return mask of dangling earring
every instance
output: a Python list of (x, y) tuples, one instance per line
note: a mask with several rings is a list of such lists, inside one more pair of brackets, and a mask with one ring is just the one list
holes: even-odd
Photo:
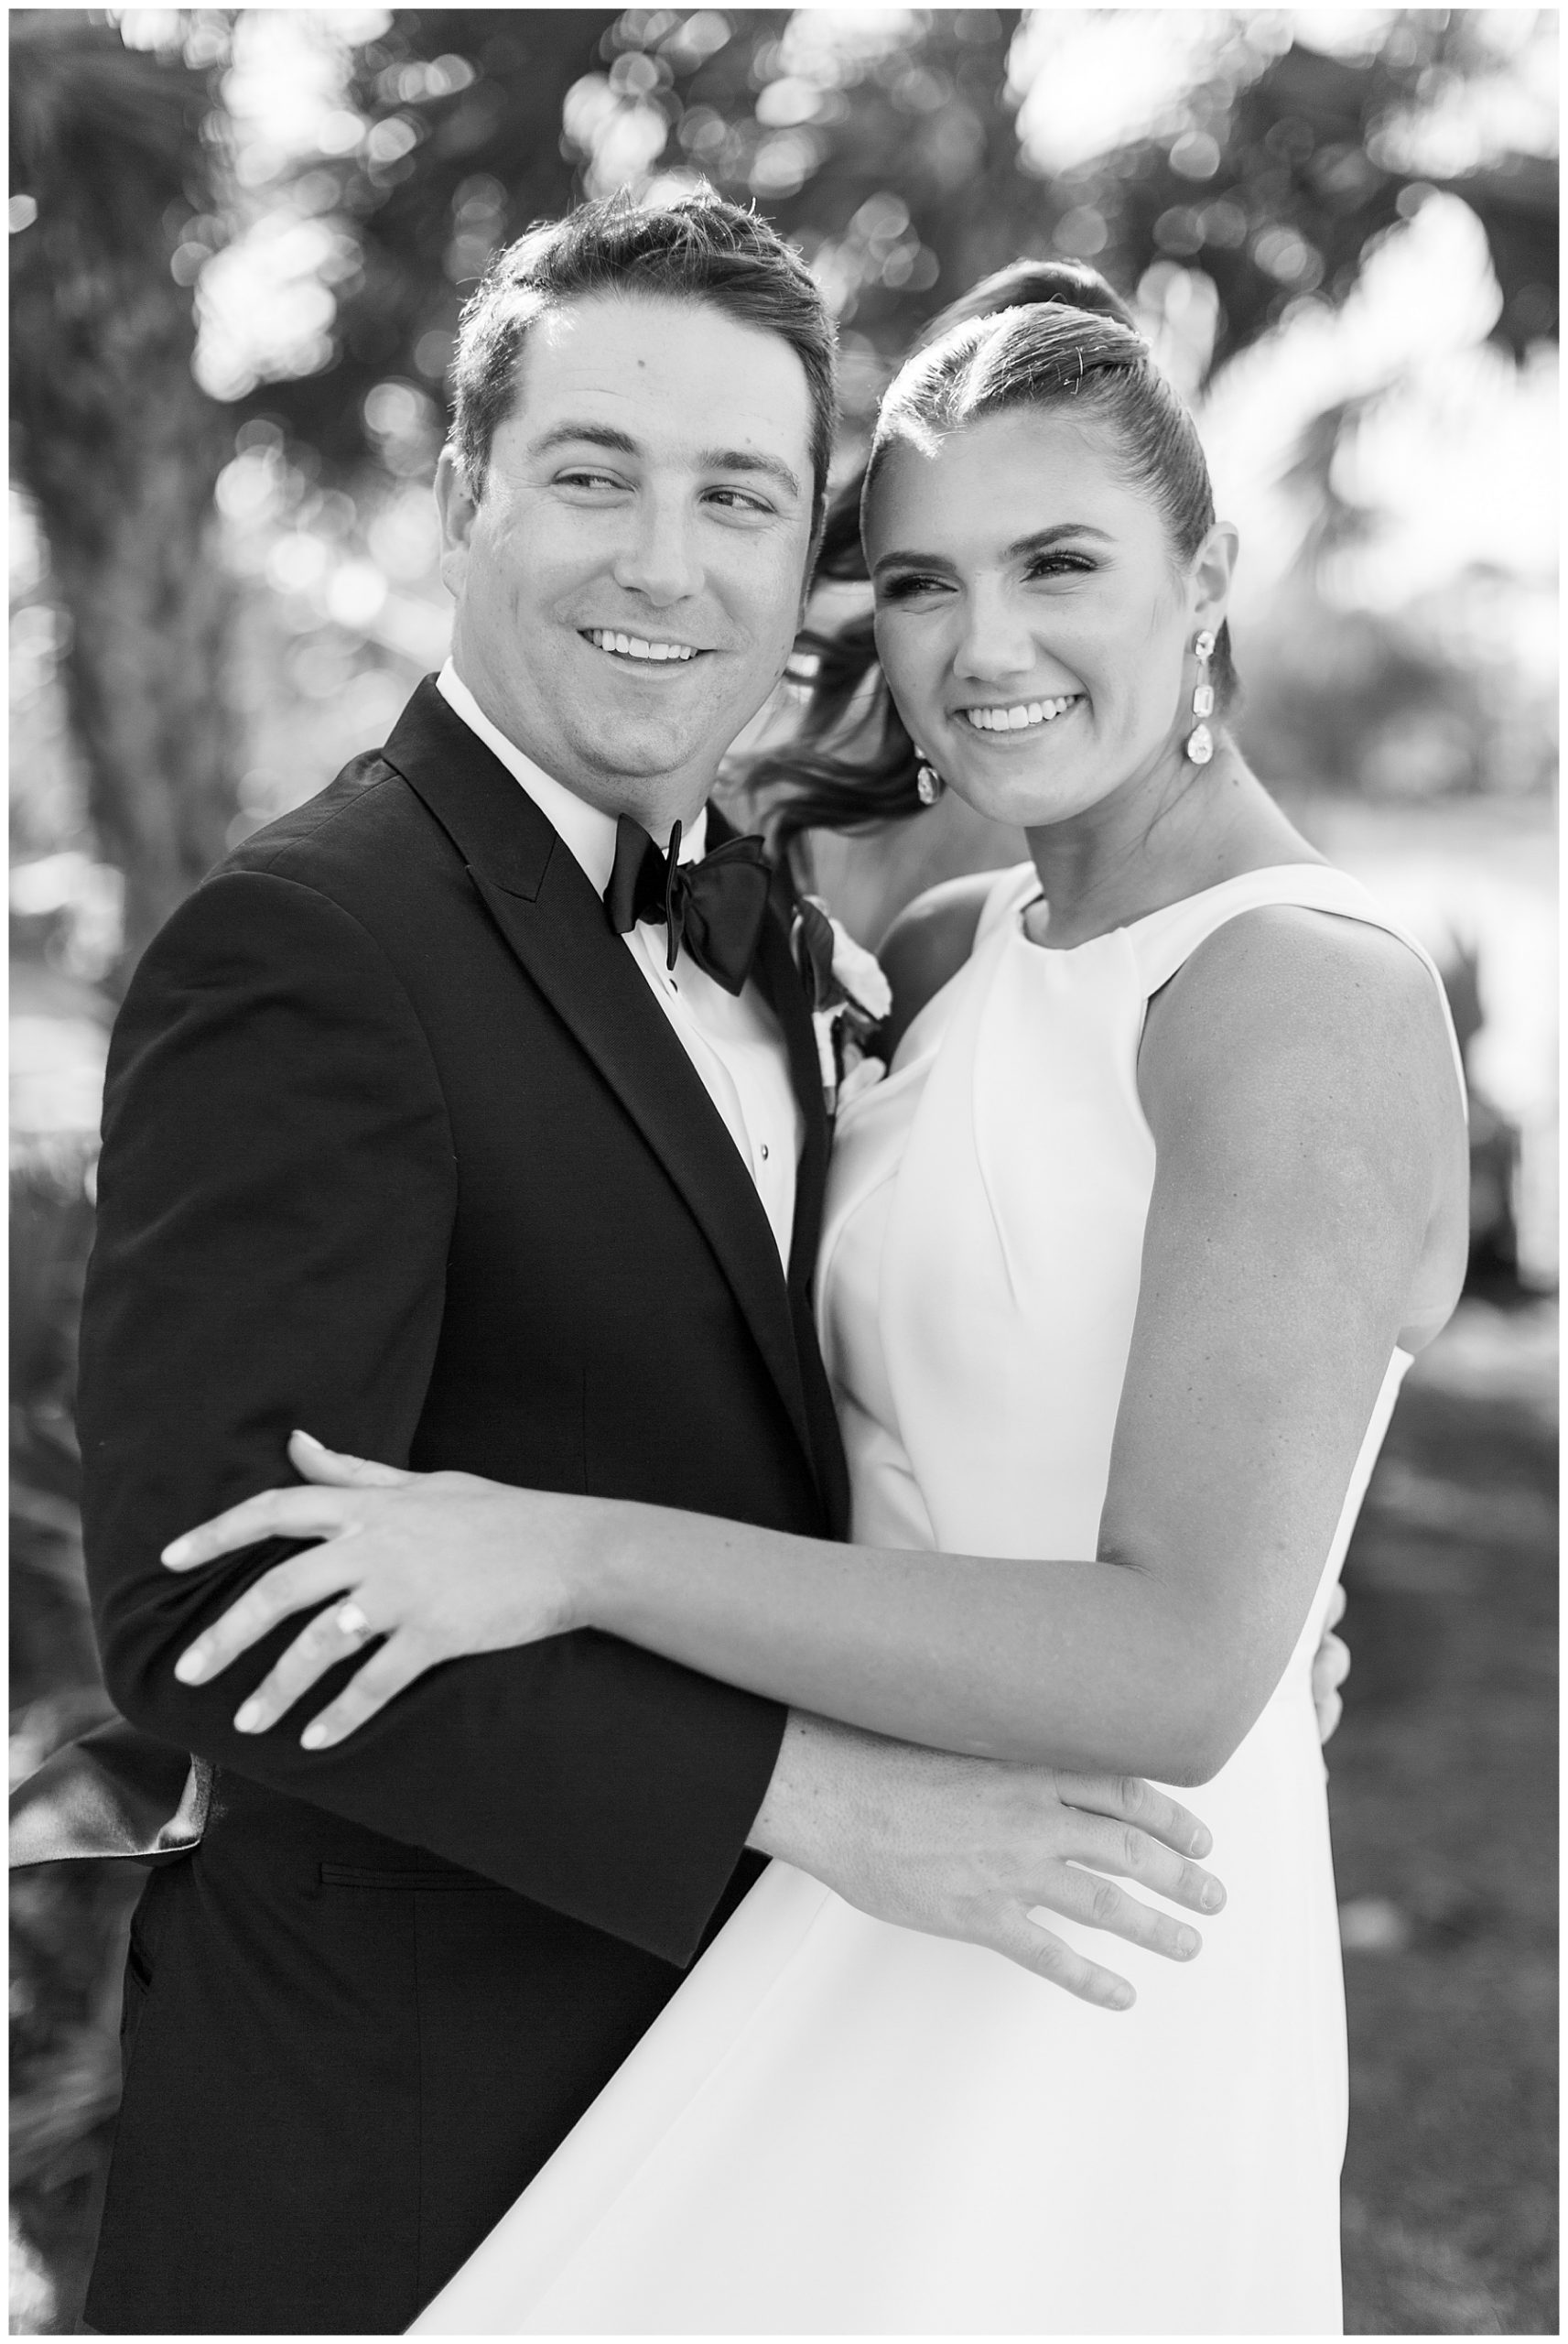
[(925, 752), (916, 744), (915, 753), (918, 761), (916, 775), (916, 793), (921, 804), (928, 808), (935, 804), (942, 794), (945, 787), (944, 779), (926, 757)]
[(1216, 634), (1206, 629), (1197, 635), (1193, 648), (1200, 667), (1191, 703), (1193, 716), (1198, 720), (1185, 743), (1185, 755), (1194, 765), (1205, 765), (1213, 758), (1215, 743), (1206, 720), (1215, 711), (1215, 690), (1208, 678), (1208, 663), (1217, 646)]

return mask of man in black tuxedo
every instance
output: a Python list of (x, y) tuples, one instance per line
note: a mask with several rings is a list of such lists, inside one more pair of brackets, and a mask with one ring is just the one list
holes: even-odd
[(789, 951), (787, 894), (706, 805), (719, 758), (784, 670), (820, 523), (832, 423), (831, 332), (806, 271), (761, 222), (722, 205), (589, 209), (513, 248), (470, 307), (459, 355), (456, 435), (439, 478), (455, 661), (417, 690), (387, 743), (221, 864), (146, 951), (113, 1046), (80, 1385), (88, 1561), (108, 1687), (127, 1719), (217, 1768), (205, 1835), (194, 1857), (153, 1873), (135, 1921), (126, 1979), (124, 2098), (87, 2320), (114, 2332), (400, 2331), (480, 2241), (615, 2069), (773, 1851), (879, 1904), (880, 1883), (920, 1864), (940, 1914), (943, 1837), (989, 1829), (1023, 1882), (1051, 1825), (1047, 1793), (1024, 1829), (1013, 1769), (989, 1824), (943, 1805), (951, 1763), (808, 1720), (593, 1633), (461, 1661), (430, 1672), (346, 1743), (311, 1753), (294, 1717), (246, 1733), (235, 1712), (296, 1631), (287, 1622), (218, 1681), (182, 1685), (174, 1660), (277, 1556), (276, 1546), (180, 1579), (158, 1563), (173, 1534), (276, 1480), (291, 1427), (385, 1461), (690, 1508), (815, 1536), (843, 1535), (846, 1476), (808, 1304), (829, 1138), (814, 1035)]

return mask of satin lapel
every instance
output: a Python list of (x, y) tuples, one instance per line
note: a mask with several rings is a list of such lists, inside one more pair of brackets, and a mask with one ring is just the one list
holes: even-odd
[(723, 1121), (576, 860), (515, 781), (429, 685), (416, 695), (385, 751), (462, 852), (474, 884), (517, 960), (609, 1083), (700, 1225), (743, 1313), (808, 1459), (816, 1455), (786, 1290), (767, 1217)]
[(825, 1102), (816, 1031), (787, 938), (795, 906), (787, 874), (778, 873), (753, 969), (758, 984), (775, 1014), (785, 1041), (793, 1084), (801, 1108), (805, 1129), (797, 1175), (789, 1275), (799, 1362), (812, 1431), (818, 1485), (835, 1535), (848, 1536), (849, 1507), (848, 1471), (831, 1390), (822, 1361), (813, 1307), (816, 1260), (821, 1231), (832, 1131)]
[(819, 1232), (832, 1129), (825, 1104), (816, 1031), (787, 939), (787, 912), (771, 902), (758, 946), (755, 971), (758, 983), (778, 1020), (786, 1046), (792, 1081), (803, 1114), (805, 1129), (797, 1174), (790, 1261), (790, 1282), (812, 1280)]

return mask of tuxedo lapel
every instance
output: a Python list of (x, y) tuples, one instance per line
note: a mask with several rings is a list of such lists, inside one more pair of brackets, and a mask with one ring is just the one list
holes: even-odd
[[(760, 990), (774, 1013), (785, 1044), (793, 1086), (802, 1112), (804, 1130), (797, 1175), (789, 1267), (789, 1284), (799, 1363), (819, 1488), (836, 1535), (847, 1535), (849, 1516), (848, 1475), (836, 1409), (821, 1355), (813, 1306), (816, 1263), (822, 1222), (832, 1131), (825, 1099), (816, 1029), (789, 941), (796, 900), (787, 870), (775, 869), (772, 895), (757, 949), (753, 972)], [(717, 808), (709, 808), (709, 838), (715, 843), (734, 833)]]
[[(520, 964), (608, 1082), (699, 1224), (744, 1315), (807, 1457), (816, 1461), (790, 1306), (767, 1216), (725, 1124), (574, 856), (520, 786), (427, 680), (406, 710), (384, 753), (452, 839), (493, 919)], [(787, 964), (788, 946), (774, 930)]]
[(790, 1280), (811, 1283), (820, 1227), (832, 1129), (825, 1101), (816, 1030), (787, 939), (793, 903), (786, 891), (776, 889), (761, 933), (754, 970), (757, 982), (778, 1021), (787, 1050), (792, 1082), (804, 1119), (804, 1137), (798, 1167), (790, 1258)]

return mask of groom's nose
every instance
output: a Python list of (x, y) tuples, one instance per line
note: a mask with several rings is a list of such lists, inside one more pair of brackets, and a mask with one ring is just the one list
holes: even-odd
[(635, 499), (627, 515), (627, 533), (611, 566), (617, 585), (663, 608), (698, 592), (705, 580), (697, 540), (697, 522), (686, 495), (648, 490)]

